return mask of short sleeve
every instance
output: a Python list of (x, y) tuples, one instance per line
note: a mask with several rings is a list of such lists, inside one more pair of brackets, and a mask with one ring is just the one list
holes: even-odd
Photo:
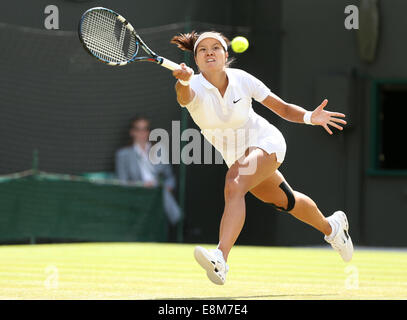
[(271, 90), (261, 81), (255, 77), (248, 73), (246, 73), (246, 80), (248, 83), (252, 98), (259, 102), (262, 102), (265, 98), (271, 94)]

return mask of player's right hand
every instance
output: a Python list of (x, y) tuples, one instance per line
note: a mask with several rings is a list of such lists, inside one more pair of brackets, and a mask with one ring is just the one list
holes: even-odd
[(187, 66), (185, 63), (180, 63), (181, 69), (177, 69), (173, 71), (173, 76), (177, 79), (185, 81), (187, 81), (191, 78), (194, 73), (193, 69)]

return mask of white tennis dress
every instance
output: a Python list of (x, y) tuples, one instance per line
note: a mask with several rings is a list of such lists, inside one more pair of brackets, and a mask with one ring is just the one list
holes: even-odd
[(247, 148), (253, 146), (261, 148), (269, 154), (276, 153), (277, 161), (283, 163), (286, 151), (286, 143), (282, 133), (265, 119), (256, 113), (252, 107), (252, 98), (261, 103), (272, 92), (259, 80), (243, 70), (231, 68), (225, 68), (229, 83), (223, 98), (220, 94), (219, 90), (214, 86), (201, 74), (194, 75), (190, 82), (190, 87), (195, 91), (195, 96), (189, 104), (185, 105), (194, 121), (199, 127), (205, 138), (218, 150), (229, 167), (244, 154)]

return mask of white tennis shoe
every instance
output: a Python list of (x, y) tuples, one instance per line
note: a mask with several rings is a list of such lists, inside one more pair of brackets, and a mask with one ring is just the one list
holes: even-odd
[(325, 235), (324, 240), (331, 244), (332, 248), (340, 254), (342, 258), (345, 262), (349, 262), (352, 258), (354, 249), (353, 250), (353, 245), (352, 240), (348, 232), (349, 230), (349, 224), (346, 215), (343, 211), (336, 211), (335, 213), (327, 218), (332, 227), (333, 223), (337, 229), (336, 235), (329, 237)]
[(222, 252), (219, 250), (207, 250), (203, 247), (197, 246), (194, 251), (194, 256), (196, 260), (200, 265), (201, 267), (205, 269), (208, 277), (212, 282), (218, 285), (223, 285), (226, 279), (226, 275), (229, 269), (229, 267), (225, 261)]

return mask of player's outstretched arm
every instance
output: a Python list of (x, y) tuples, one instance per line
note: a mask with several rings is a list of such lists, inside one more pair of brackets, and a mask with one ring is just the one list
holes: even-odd
[[(305, 115), (308, 111), (302, 107), (292, 104), (287, 103), (277, 96), (273, 94), (267, 97), (262, 102), (262, 104), (286, 120), (292, 122), (301, 123), (305, 123), (304, 118)], [(310, 119), (311, 124), (315, 125), (319, 125), (323, 127), (330, 135), (332, 132), (328, 126), (328, 125), (336, 128), (339, 130), (343, 130), (343, 128), (340, 124), (346, 125), (346, 121), (338, 118), (338, 117), (342, 118), (346, 117), (344, 114), (336, 112), (332, 112), (324, 110), (325, 106), (327, 105), (328, 101), (326, 98), (311, 114)]]
[[(185, 63), (180, 63), (181, 69), (173, 70), (173, 75), (176, 79), (180, 80), (176, 82), (175, 88), (177, 96), (177, 100), (179, 104), (184, 106), (191, 102), (193, 99), (195, 95), (195, 93), (191, 88), (188, 83), (192, 76), (194, 72), (191, 68), (187, 67)], [(183, 81), (182, 85), (182, 82), (179, 81)]]

